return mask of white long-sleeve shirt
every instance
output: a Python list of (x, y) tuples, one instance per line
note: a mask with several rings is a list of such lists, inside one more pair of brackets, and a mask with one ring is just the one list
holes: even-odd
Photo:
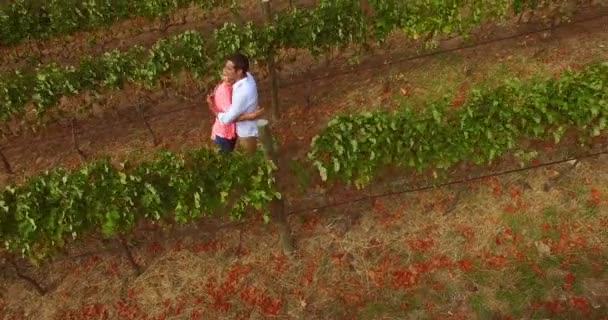
[[(253, 112), (257, 109), (258, 103), (258, 95), (256, 82), (252, 75), (248, 72), (246, 77), (236, 82), (233, 86), (232, 103), (226, 112), (218, 113), (218, 119), (223, 124), (227, 124), (235, 122), (240, 115)], [(258, 137), (258, 132), (257, 125), (255, 120), (254, 120), (236, 122), (236, 132), (238, 137)]]

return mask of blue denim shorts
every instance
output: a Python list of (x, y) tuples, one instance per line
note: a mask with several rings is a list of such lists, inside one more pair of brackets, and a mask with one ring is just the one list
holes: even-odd
[(230, 153), (234, 150), (236, 143), (237, 139), (236, 138), (232, 139), (229, 139), (221, 137), (216, 135), (214, 142), (218, 145), (220, 149), (220, 153)]

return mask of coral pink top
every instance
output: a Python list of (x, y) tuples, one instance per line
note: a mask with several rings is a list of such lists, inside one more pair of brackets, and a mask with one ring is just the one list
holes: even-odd
[[(223, 81), (216, 88), (214, 94), (214, 99), (216, 107), (218, 108), (220, 112), (226, 112), (230, 107), (232, 103), (232, 86), (230, 83)], [(211, 139), (215, 139), (215, 135), (228, 139), (232, 139), (236, 138), (236, 127), (235, 123), (228, 124), (224, 125), (216, 118), (213, 126), (212, 131)]]

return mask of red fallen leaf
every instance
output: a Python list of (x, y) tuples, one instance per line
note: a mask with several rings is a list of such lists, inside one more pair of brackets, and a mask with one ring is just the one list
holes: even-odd
[(500, 196), (502, 194), (502, 190), (500, 185), (495, 185), (493, 189), (493, 194), (496, 196)]
[(379, 247), (383, 246), (383, 242), (378, 240), (374, 238), (372, 239), (368, 242), (369, 247)]
[(205, 252), (217, 252), (219, 248), (219, 245), (217, 241), (210, 241), (209, 243), (205, 244), (198, 244), (194, 246), (194, 251), (198, 253)]
[(288, 264), (287, 257), (284, 255), (279, 255), (274, 257), (274, 268), (278, 273), (282, 273), (288, 268)]
[(263, 313), (269, 315), (275, 315), (273, 316), (279, 315), (280, 312), (282, 308), (282, 301), (280, 300), (269, 300), (267, 303), (265, 300), (261, 307)]
[(580, 297), (571, 297), (570, 300), (570, 304), (577, 309), (578, 309), (584, 313), (588, 313), (590, 309), (590, 304), (587, 300), (587, 299)]
[(185, 304), (182, 300), (182, 302), (180, 302), (176, 309), (174, 311), (174, 315), (181, 315), (181, 313), (182, 313), (185, 306)]
[(381, 95), (380, 101), (385, 102), (389, 101), (391, 97), (391, 94), (389, 93), (385, 93)]
[(464, 259), (459, 262), (460, 269), (465, 272), (470, 270), (473, 268), (473, 264), (472, 261), (468, 260), (469, 259)]
[(486, 260), (488, 264), (492, 267), (497, 268), (497, 269), (503, 267), (506, 263), (507, 261), (505, 256), (503, 255), (498, 255), (491, 257)]
[(119, 267), (119, 263), (116, 261), (111, 261), (109, 265), (106, 269), (106, 273), (107, 273), (113, 276), (117, 276), (120, 275)]
[(154, 242), (149, 245), (148, 246), (148, 251), (153, 254), (157, 254), (161, 252), (162, 251), (162, 247), (159, 242)]
[(398, 289), (401, 288), (405, 289), (410, 287), (416, 284), (417, 280), (417, 275), (410, 271), (406, 269), (401, 269), (393, 272), (393, 281), (392, 283), (394, 288)]
[(136, 296), (140, 294), (143, 290), (144, 289), (136, 290), (131, 288), (131, 289), (128, 290), (128, 298), (132, 300), (136, 298)]
[(514, 205), (511, 204), (509, 205), (505, 208), (506, 209), (504, 210), (508, 213), (515, 213), (517, 209)]
[(436, 292), (441, 292), (445, 291), (445, 285), (441, 283), (437, 282), (435, 282), (432, 286), (433, 290), (438, 291)]
[(592, 198), (591, 203), (595, 205), (599, 205), (601, 202), (601, 192), (595, 188), (591, 190), (591, 194)]
[(202, 312), (199, 310), (192, 312), (191, 317), (192, 320), (195, 320), (202, 319)]
[(449, 258), (445, 256), (436, 256), (430, 262), (432, 267), (437, 268), (449, 268), (453, 267), (453, 261)]
[(229, 303), (221, 300), (217, 300), (219, 301), (215, 301), (212, 305), (212, 308), (220, 312), (226, 313), (231, 310), (232, 305)]
[(512, 191), (511, 189), (511, 199), (515, 200), (519, 199), (521, 195), (521, 191), (517, 189), (513, 189)]
[(563, 303), (562, 303), (559, 301), (548, 301), (550, 302), (545, 302), (545, 307), (551, 314), (555, 315), (562, 314), (566, 309), (566, 308)]
[(258, 294), (257, 290), (253, 287), (248, 287), (243, 290), (242, 290), (240, 294), (241, 300), (250, 305), (254, 305), (257, 303), (258, 299)]
[(495, 241), (496, 245), (498, 245), (499, 246), (503, 244), (502, 238), (501, 238), (499, 234), (498, 237), (497, 235)]
[(301, 281), (302, 286), (307, 286), (313, 283), (313, 282), (317, 267), (314, 261), (310, 261), (307, 266), (306, 269), (305, 273)]
[(319, 221), (318, 217), (315, 215), (311, 215), (306, 221), (303, 226), (304, 230), (309, 233), (313, 231), (314, 231), (315, 227), (318, 225)]
[(567, 291), (571, 291), (573, 287), (571, 283), (566, 283), (564, 284), (563, 285), (563, 289)]
[(521, 241), (522, 238), (520, 234), (515, 234), (513, 238), (513, 241), (518, 244), (522, 242)]
[(550, 231), (551, 230), (551, 226), (549, 224), (545, 223), (544, 225), (543, 223), (542, 229), (543, 227), (543, 232), (545, 232), (545, 233)]
[(332, 254), (331, 259), (332, 257), (332, 263), (337, 266), (342, 266), (346, 263), (344, 263), (344, 258), (346, 255), (346, 253), (345, 252), (342, 252), (338, 253)]
[(465, 82), (465, 84), (462, 84), (454, 98), (452, 102), (452, 107), (454, 108), (458, 108), (463, 105), (466, 100), (467, 93), (468, 89), (468, 87)]
[(207, 251), (207, 249), (205, 245), (203, 244), (197, 244), (196, 246), (195, 244), (194, 251), (198, 253)]
[(409, 246), (414, 250), (421, 251), (427, 251), (433, 247), (434, 243), (433, 239), (414, 239), (416, 240), (412, 240), (408, 241)]
[(463, 235), (469, 243), (473, 240), (474, 234), (474, 232), (472, 228), (471, 227), (467, 227), (463, 229), (462, 232)]
[(540, 303), (536, 302), (532, 304), (529, 308), (531, 310), (536, 312), (542, 309), (543, 305)]
[(175, 252), (178, 252), (184, 250), (185, 246), (184, 246), (182, 241), (180, 240), (178, 240), (175, 244), (173, 248), (174, 253)]
[(384, 284), (384, 278), (385, 276), (383, 271), (379, 269), (375, 269), (377, 270), (369, 270), (368, 273), (368, 277), (374, 282), (375, 286), (379, 288), (383, 286)]
[(565, 277), (565, 282), (568, 283), (573, 283), (575, 281), (575, 277), (572, 273), (568, 273)]
[(388, 213), (384, 205), (380, 199), (374, 199), (372, 205), (373, 208), (375, 212), (381, 213), (384, 214)]
[(413, 270), (415, 274), (422, 274), (430, 271), (431, 267), (431, 264), (425, 263), (417, 263), (412, 266), (412, 270)]
[(531, 266), (533, 271), (535, 272), (538, 277), (545, 277), (545, 272), (541, 269), (540, 265), (539, 265), (535, 263)]

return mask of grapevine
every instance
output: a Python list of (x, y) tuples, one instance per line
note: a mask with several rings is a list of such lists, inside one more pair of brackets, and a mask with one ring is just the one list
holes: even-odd
[(526, 81), (512, 79), (495, 89), (473, 89), (466, 102), (455, 111), (452, 106), (450, 96), (430, 103), (419, 113), (407, 108), (393, 113), (381, 112), (369, 112), (335, 118), (313, 139), (309, 156), (323, 179), (353, 182), (359, 187), (366, 185), (387, 165), (395, 165), (405, 168), (440, 170), (449, 168), (460, 162), (467, 161), (478, 164), (491, 162), (508, 151), (515, 149), (519, 140), (526, 138), (553, 139), (557, 144), (568, 129), (577, 129), (586, 137), (598, 136), (605, 130), (608, 116), (608, 62), (593, 64), (578, 72), (567, 71), (558, 79), (538, 79)]
[(57, 168), (38, 176), (28, 178), (22, 185), (6, 187), (0, 195), (0, 237), (7, 250), (41, 258), (52, 253), (54, 249), (63, 246), (68, 240), (78, 237), (87, 232), (102, 232), (105, 236), (110, 237), (129, 232), (139, 221), (145, 219), (170, 223), (187, 223), (218, 212), (229, 205), (229, 216), (234, 219), (241, 219), (249, 208), (263, 210), (272, 199), (281, 196), (274, 190), (273, 166), (259, 154), (254, 157), (232, 156), (226, 157), (208, 149), (200, 149), (182, 155), (164, 151), (156, 159), (138, 164), (125, 163), (117, 167), (107, 160), (95, 161), (73, 171)]
[(151, 19), (170, 15), (174, 11), (194, 5), (198, 6), (205, 10), (210, 10), (217, 7), (229, 7), (235, 4), (230, 0), (110, 0), (97, 1), (93, 0), (80, 1), (70, 0), (52, 0), (41, 3), (34, 0), (16, 0), (0, 9), (0, 46), (13, 45), (27, 39), (45, 39), (53, 36), (73, 33), (77, 31), (88, 31), (109, 26), (119, 21), (139, 17)]

